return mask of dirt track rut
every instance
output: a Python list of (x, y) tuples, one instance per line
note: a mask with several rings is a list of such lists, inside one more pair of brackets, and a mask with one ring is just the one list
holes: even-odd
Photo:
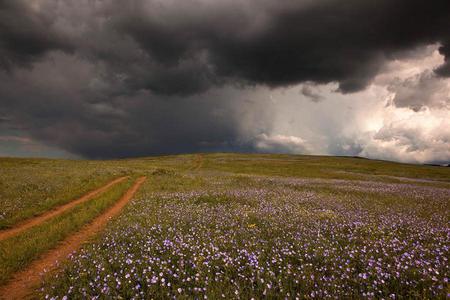
[(124, 177), (120, 177), (99, 188), (88, 193), (77, 199), (65, 204), (52, 209), (42, 214), (19, 223), (11, 228), (6, 229), (0, 231), (0, 241), (4, 240), (13, 236), (17, 235), (26, 230), (30, 228), (40, 224), (70, 209), (79, 204), (87, 201), (111, 188), (114, 185), (129, 177), (125, 176)]
[(45, 271), (54, 271), (57, 267), (58, 263), (66, 260), (69, 255), (80, 248), (82, 244), (94, 236), (102, 230), (110, 219), (118, 215), (128, 202), (132, 199), (134, 195), (146, 179), (146, 177), (140, 177), (128, 191), (111, 207), (80, 230), (63, 241), (60, 245), (44, 254), (38, 259), (33, 262), (25, 269), (15, 274), (9, 283), (0, 288), (0, 299), (23, 299), (29, 297), (33, 291), (33, 289), (37, 287), (41, 281), (41, 274)]

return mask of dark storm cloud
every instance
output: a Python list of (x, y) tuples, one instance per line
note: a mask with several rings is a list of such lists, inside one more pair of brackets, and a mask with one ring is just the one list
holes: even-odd
[[(151, 59), (173, 71), (173, 74), (163, 72), (161, 76), (179, 81), (177, 69), (187, 59), (197, 58), (196, 65), (208, 69), (211, 73), (203, 71), (203, 75), (188, 81), (191, 88), (180, 87), (188, 93), (204, 90), (211, 83), (232, 80), (249, 84), (264, 84), (272, 87), (283, 86), (305, 81), (312, 81), (318, 83), (338, 82), (341, 92), (353, 92), (364, 88), (377, 73), (385, 60), (401, 56), (403, 52), (420, 45), (439, 42), (443, 44), (441, 52), (449, 58), (447, 39), (450, 35), (450, 3), (445, 0), (434, 1), (430, 4), (420, 0), (406, 1), (334, 1), (288, 1), (284, 2), (262, 1), (234, 1), (224, 4), (187, 2), (177, 7), (154, 2), (144, 6), (141, 1), (131, 2), (125, 10), (122, 3), (114, 27), (137, 42)], [(169, 83), (170, 91), (160, 91), (169, 93), (179, 89)], [(185, 68), (180, 68), (180, 74), (186, 74)], [(445, 75), (445, 67), (439, 70)]]
[[(48, 0), (44, 6), (45, 12), (34, 10), (21, 1), (3, 0), (1, 6), (1, 41), (2, 65), (7, 66), (13, 63), (25, 63), (53, 49), (69, 49), (70, 44), (79, 52), (96, 61), (104, 61), (118, 72), (125, 73), (132, 89), (146, 89), (163, 94), (191, 94), (207, 90), (210, 86), (232, 81), (250, 84), (264, 84), (272, 87), (283, 86), (308, 81), (319, 83), (338, 82), (341, 92), (353, 92), (364, 88), (377, 73), (385, 60), (401, 55), (403, 51), (428, 43), (442, 43), (441, 53), (446, 56), (447, 62), (437, 71), (442, 75), (449, 74), (450, 4), (447, 0), (437, 0), (432, 3), (416, 0), (389, 0), (343, 1), (333, 0), (311, 1), (230, 1), (225, 4), (214, 1), (138, 1), (80, 2), (80, 6), (86, 6), (84, 11), (76, 11), (72, 1), (64, 1), (73, 5), (61, 8), (61, 4)], [(59, 18), (76, 27), (84, 27), (82, 31), (75, 34), (53, 22)], [(136, 44), (134, 48), (129, 39)]]
[(315, 91), (311, 87), (307, 85), (303, 85), (301, 89), (300, 88), (300, 93), (304, 96), (310, 99), (314, 102), (318, 102), (324, 99), (323, 98), (323, 97)]
[(160, 94), (191, 94), (207, 90), (210, 86), (231, 82), (250, 84), (263, 84), (273, 87), (290, 85), (305, 81), (312, 81), (318, 83), (338, 82), (341, 92), (353, 92), (363, 89), (377, 73), (385, 60), (401, 56), (402, 52), (423, 44), (442, 43), (441, 53), (446, 56), (446, 64), (437, 70), (443, 76), (449, 74), (450, 4), (447, 0), (437, 0), (430, 3), (418, 0), (391, 0), (341, 1), (335, 0), (307, 1), (229, 1), (225, 3), (214, 1), (103, 1), (81, 1), (79, 5), (86, 8), (82, 11), (70, 0), (65, 1), (66, 6), (47, 1), (41, 10), (34, 10), (23, 1), (3, 0), (1, 6), (1, 16), (0, 21), (2, 65), (8, 66), (12, 63), (26, 63), (50, 50), (74, 48), (78, 53), (96, 61), (103, 61), (115, 71), (124, 73), (131, 89), (147, 89)]
[[(204, 150), (252, 150), (252, 145), (241, 136), (261, 136), (270, 125), (271, 117), (258, 112), (268, 102), (252, 99), (231, 90), (266, 86), (270, 88), (283, 87), (305, 82), (314, 84), (336, 82), (341, 93), (360, 91), (378, 74), (386, 61), (402, 57), (417, 47), (438, 42), (447, 62), (435, 71), (440, 76), (449, 76), (450, 44), (450, 1), (436, 0), (431, 3), (417, 0), (366, 0), (277, 1), (147, 0), (122, 1), (116, 0), (93, 1), (89, 0), (0, 0), (0, 116), (6, 116), (14, 128), (22, 128), (35, 139), (87, 157), (109, 157)], [(319, 95), (307, 88), (301, 91), (305, 96), (319, 100)], [(249, 115), (256, 112), (259, 118), (247, 127)], [(267, 137), (265, 144), (273, 143), (273, 137)], [(264, 118), (266, 125), (256, 126)]]
[(15, 70), (12, 74), (6, 73), (0, 74), (0, 89), (3, 109), (8, 112), (10, 126), (20, 125), (33, 138), (69, 152), (92, 158), (122, 157), (164, 153), (175, 153), (214, 150), (245, 150), (248, 146), (235, 140), (239, 135), (238, 121), (245, 119), (244, 99), (240, 95), (222, 90), (189, 97), (167, 96), (157, 96), (147, 91), (136, 92), (132, 95), (110, 93), (108, 100), (97, 95), (111, 89), (103, 82), (102, 72), (89, 63), (61, 53), (54, 53), (47, 60), (35, 64), (33, 69)]
[(444, 42), (442, 42), (443, 45), (439, 48), (439, 52), (445, 57), (445, 61), (443, 65), (439, 67), (436, 71), (436, 73), (444, 77), (450, 77), (450, 38)]
[(14, 65), (27, 66), (32, 62), (51, 50), (63, 50), (67, 51), (71, 48), (68, 43), (52, 29), (52, 19), (36, 13), (23, 1), (11, 0), (2, 0), (0, 3), (0, 68), (8, 70)]

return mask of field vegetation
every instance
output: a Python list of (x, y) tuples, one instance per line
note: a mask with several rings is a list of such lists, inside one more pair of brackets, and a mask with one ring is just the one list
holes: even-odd
[(61, 241), (72, 233), (78, 230), (85, 224), (97, 216), (108, 207), (112, 205), (126, 190), (131, 184), (131, 180), (126, 180), (111, 188), (111, 189), (90, 201), (77, 206), (70, 210), (43, 223), (28, 230), (24, 233), (2, 241), (0, 241), (0, 247), (1, 251), (0, 260), (0, 284), (6, 282), (11, 276), (15, 272), (21, 269), (28, 264), (40, 254), (54, 247)]
[[(97, 183), (128, 174), (130, 178), (95, 199), (14, 238), (0, 242), (0, 269), (8, 270), (1, 274), (3, 280), (99, 214), (125, 191), (137, 176), (146, 175), (147, 180), (118, 218), (114, 219), (100, 235), (71, 256), (58, 271), (45, 274), (41, 285), (34, 294), (36, 298), (61, 299), (84, 299), (89, 298), (112, 299), (303, 299), (447, 299), (449, 291), (450, 227), (450, 168), (410, 165), (354, 158), (277, 155), (204, 154), (169, 156), (96, 162), (41, 160), (39, 164), (70, 165), (87, 178), (98, 178)], [(11, 163), (17, 178), (24, 176), (22, 171), (32, 167), (27, 160)], [(77, 191), (89, 190), (77, 179), (73, 188)], [(39, 248), (39, 241), (47, 239), (51, 246)], [(4, 187), (12, 177), (2, 177)], [(10, 219), (21, 212), (12, 210)]]
[(110, 180), (124, 173), (121, 168), (117, 168), (110, 164), (106, 168), (104, 162), (35, 159), (0, 158), (0, 229), (8, 228), (17, 223), (30, 217), (38, 215), (54, 207), (68, 202), (78, 197), (91, 190), (104, 184)]

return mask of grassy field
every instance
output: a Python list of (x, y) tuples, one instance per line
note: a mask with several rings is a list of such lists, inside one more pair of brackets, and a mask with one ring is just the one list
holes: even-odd
[(115, 186), (110, 190), (91, 201), (80, 205), (40, 225), (34, 227), (22, 234), (5, 240), (0, 242), (1, 255), (0, 258), (0, 284), (5, 283), (11, 276), (15, 272), (27, 265), (41, 253), (52, 248), (69, 235), (79, 229), (85, 224), (97, 216), (106, 208), (116, 201), (131, 184), (130, 179)]
[[(386, 298), (445, 299), (450, 291), (448, 282), (450, 250), (450, 168), (411, 165), (354, 158), (282, 155), (204, 154), (156, 157), (110, 161), (84, 161), (0, 159), (0, 166), (5, 166), (8, 171), (0, 175), (1, 210), (10, 224), (70, 199), (118, 176), (147, 176), (147, 180), (120, 216), (111, 222), (103, 233), (70, 258), (57, 273), (47, 273), (35, 297), (82, 299), (98, 296), (102, 299), (121, 298), (152, 299), (263, 299)], [(131, 179), (89, 202), (16, 237), (0, 242), (0, 275), (4, 281), (34, 258), (99, 214), (129, 187)], [(36, 247), (43, 240), (51, 241), (47, 247)], [(31, 199), (24, 199), (24, 189)], [(38, 170), (47, 174), (41, 179)]]
[(35, 159), (0, 158), (0, 229), (10, 227), (18, 222), (46, 211), (55, 206), (63, 204), (82, 195), (92, 189), (101, 185), (123, 173), (122, 169), (111, 164), (105, 167), (105, 163), (100, 162), (80, 161)]

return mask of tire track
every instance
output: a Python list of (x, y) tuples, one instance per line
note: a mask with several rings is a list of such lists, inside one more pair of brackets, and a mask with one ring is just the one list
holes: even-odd
[(196, 165), (193, 167), (192, 171), (197, 171), (203, 166), (204, 158), (202, 154), (198, 154), (196, 161)]
[(87, 201), (111, 188), (114, 185), (128, 178), (128, 176), (124, 176), (113, 180), (107, 184), (99, 188), (89, 192), (81, 197), (77, 199), (62, 205), (54, 208), (42, 214), (35, 217), (30, 218), (15, 225), (11, 228), (5, 229), (0, 231), (0, 241), (4, 240), (11, 237), (15, 236), (26, 230), (30, 228), (41, 224), (47, 220), (61, 214), (79, 204)]
[(30, 296), (34, 288), (38, 286), (41, 281), (41, 274), (45, 271), (53, 271), (57, 268), (57, 264), (67, 259), (69, 255), (80, 248), (82, 244), (94, 236), (102, 230), (110, 219), (118, 215), (144, 182), (146, 178), (145, 176), (137, 179), (132, 187), (112, 206), (90, 223), (86, 225), (79, 231), (70, 236), (58, 246), (46, 253), (38, 259), (33, 262), (25, 269), (16, 273), (11, 280), (7, 284), (0, 288), (0, 299), (23, 299)]

